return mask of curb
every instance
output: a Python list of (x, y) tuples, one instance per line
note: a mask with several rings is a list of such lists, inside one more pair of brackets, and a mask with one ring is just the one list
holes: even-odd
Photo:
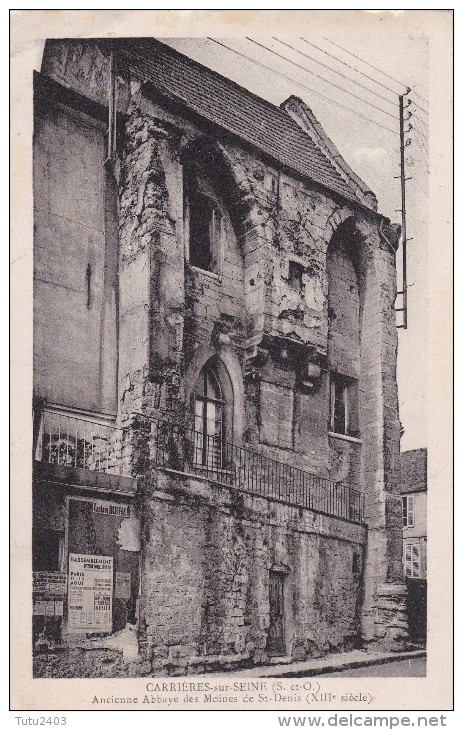
[(376, 665), (380, 665), (396, 661), (426, 657), (427, 653), (425, 648), (411, 651), (380, 653), (362, 656), (356, 655), (350, 658), (345, 657), (336, 662), (335, 657), (339, 655), (314, 659), (303, 662), (294, 662), (290, 664), (264, 665), (233, 671), (215, 672), (207, 675), (211, 677), (232, 676), (253, 677), (265, 679), (270, 678), (281, 678), (319, 676), (349, 669), (353, 669)]
[[(317, 667), (309, 667), (305, 668), (299, 667), (295, 667), (292, 671), (289, 666), (277, 674), (281, 678), (289, 677), (314, 676), (335, 672), (342, 671), (346, 669), (353, 669), (376, 665), (380, 665), (396, 661), (404, 661), (407, 659), (412, 659), (426, 657), (426, 650), (419, 650), (411, 652), (402, 652), (391, 655), (379, 656), (362, 659), (356, 659), (352, 661), (347, 660), (337, 665), (328, 665)], [(267, 676), (277, 676), (272, 674)]]
[(262, 667), (262, 673), (258, 672), (260, 677), (311, 677), (322, 674), (329, 674), (332, 672), (341, 672), (345, 669), (355, 669), (372, 666), (376, 664), (386, 664), (396, 661), (404, 661), (407, 659), (418, 659), (426, 656), (426, 649), (419, 649), (414, 651), (400, 652), (391, 653), (367, 657), (363, 659), (358, 658), (348, 659), (338, 664), (325, 664), (315, 665), (316, 660), (308, 662), (303, 666), (304, 663), (297, 662), (298, 666), (284, 665), (282, 664), (272, 667), (270, 672), (268, 667)]

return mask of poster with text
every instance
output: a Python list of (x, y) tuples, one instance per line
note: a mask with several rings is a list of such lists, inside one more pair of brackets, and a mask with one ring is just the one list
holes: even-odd
[(73, 631), (96, 632), (110, 632), (112, 628), (113, 557), (85, 555), (70, 553), (69, 558), (69, 586), (68, 603), (69, 629)]

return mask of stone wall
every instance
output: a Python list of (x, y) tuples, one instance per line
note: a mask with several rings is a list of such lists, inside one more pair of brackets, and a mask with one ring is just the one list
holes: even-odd
[[(140, 96), (135, 86), (134, 114), (144, 113), (147, 125), (156, 125), (159, 150), (164, 149), (166, 210), (170, 211), (168, 261), (173, 275), (156, 268), (153, 290), (166, 292), (163, 301), (164, 319), (151, 320), (159, 335), (153, 345), (159, 351), (171, 327), (159, 327), (159, 322), (177, 322), (177, 344), (168, 351), (175, 352), (181, 335), (183, 345), (172, 372), (156, 366), (143, 386), (146, 395), (154, 387), (172, 394), (171, 400), (158, 398), (156, 410), (167, 418), (188, 419), (191, 407), (182, 384), (191, 388), (190, 373), (199, 372), (195, 365), (213, 355), (234, 362), (233, 386), (244, 388), (243, 440), (261, 452), (315, 473), (359, 485), (367, 493), (367, 513), (372, 535), (366, 558), (366, 583), (363, 618), (364, 636), (374, 643), (392, 614), (398, 616), (388, 645), (399, 647), (404, 636), (400, 533), (400, 511), (395, 472), (398, 454), (397, 386), (395, 372), (397, 338), (394, 321), (395, 263), (392, 247), (380, 234), (375, 213), (337, 204), (335, 200), (273, 168), (231, 140), (201, 142), (201, 132), (189, 119), (160, 107), (158, 103)], [(227, 184), (224, 196), (241, 250), (245, 297), (240, 316), (227, 297), (228, 284), (186, 267), (182, 259), (185, 245), (180, 193), (182, 161), (192, 155), (214, 162)], [(360, 336), (352, 345), (352, 318), (342, 311), (342, 296), (338, 306), (339, 321), (350, 322), (345, 333), (337, 332), (346, 371), (359, 377), (361, 443), (343, 442), (328, 435), (329, 404), (328, 357), (328, 273), (326, 261), (328, 246), (336, 230), (346, 221), (354, 221), (354, 260), (341, 251), (339, 292), (348, 291), (359, 318)], [(291, 261), (301, 267), (300, 287), (295, 287), (290, 274)], [(308, 383), (304, 371), (310, 362), (319, 368), (319, 376)], [(157, 256), (159, 237), (152, 237), (153, 256)], [(176, 276), (177, 287), (166, 286), (171, 276)], [(151, 330), (145, 307), (146, 331)], [(130, 119), (126, 131), (134, 127)], [(151, 407), (145, 397), (145, 410)]]
[(417, 491), (427, 491), (427, 449), (416, 449), (400, 453), (399, 478), (400, 488), (401, 494), (410, 493)]
[[(374, 213), (340, 206), (306, 184), (286, 181), (286, 197), (281, 193), (282, 175), (277, 175), (276, 184), (267, 183), (273, 172), (270, 166), (262, 173), (262, 161), (229, 142), (218, 145), (208, 142), (206, 148), (228, 177), (228, 201), (242, 253), (245, 287), (245, 306), (240, 317), (227, 301), (227, 282), (212, 281), (206, 274), (188, 271), (183, 262), (182, 220), (176, 217), (176, 257), (171, 243), (167, 256), (180, 281), (185, 269), (184, 290), (166, 288), (163, 271), (157, 273), (155, 291), (164, 291), (163, 308), (167, 322), (178, 316), (178, 337), (183, 332), (183, 347), (174, 370), (180, 384), (173, 389), (173, 377), (157, 366), (154, 380), (173, 394), (168, 406), (159, 409), (167, 417), (187, 418), (191, 407), (180, 386), (199, 352), (223, 358), (225, 348), (236, 361), (235, 381), (244, 382), (245, 440), (267, 455), (332, 478), (360, 484), (367, 494), (368, 515), (373, 531), (367, 555), (367, 576), (364, 619), (365, 635), (375, 642), (378, 630), (388, 644), (399, 647), (405, 634), (401, 580), (400, 511), (395, 472), (398, 453), (398, 425), (395, 368), (397, 339), (394, 321), (395, 275), (393, 250), (380, 235)], [(359, 322), (360, 334), (352, 344), (352, 317), (342, 310), (342, 297), (338, 306), (339, 321), (347, 320), (349, 327), (336, 333), (347, 372), (359, 376), (361, 443), (339, 443), (328, 436), (329, 399), (328, 382), (328, 277), (326, 258), (328, 244), (339, 225), (354, 220), (355, 243), (354, 262), (342, 253), (339, 269), (340, 291), (347, 287)], [(173, 154), (174, 163), (165, 159), (167, 201), (178, 210), (178, 188), (181, 171), (174, 148), (180, 132), (187, 138), (182, 144), (190, 154), (193, 131), (184, 118), (159, 113), (150, 100), (143, 100), (144, 113), (164, 130), (165, 140), (159, 145)], [(304, 370), (311, 362), (318, 366), (319, 374), (312, 383), (304, 381)], [(290, 273), (291, 261), (301, 266), (300, 286), (295, 288)], [(170, 328), (164, 326), (155, 343), (158, 353)], [(384, 638), (391, 615), (399, 616), (388, 640)], [(305, 421), (300, 416), (310, 411), (312, 402), (319, 418)], [(257, 280), (257, 269), (260, 275), (258, 292), (251, 284)], [(158, 318), (150, 326), (159, 327)], [(170, 304), (169, 296), (179, 297)]]
[(118, 281), (117, 193), (112, 179), (103, 166), (105, 155), (104, 124), (75, 109), (66, 108), (37, 93), (35, 115), (34, 175), (34, 393), (48, 401), (99, 412), (115, 413), (117, 409), (117, 304)]
[(203, 672), (228, 662), (230, 666), (264, 663), (268, 659), (267, 648), (269, 621), (269, 571), (275, 570), (284, 572), (286, 655), (296, 660), (357, 646), (360, 640), (361, 612), (361, 580), (353, 571), (353, 554), (358, 554), (361, 566), (366, 534), (364, 527), (239, 492), (187, 476), (154, 473), (150, 491), (146, 494), (141, 599), (141, 642), (144, 660), (150, 660), (153, 674)]

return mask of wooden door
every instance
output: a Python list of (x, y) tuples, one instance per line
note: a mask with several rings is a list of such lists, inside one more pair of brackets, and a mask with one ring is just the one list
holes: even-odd
[(267, 646), (267, 653), (271, 656), (280, 656), (285, 655), (286, 651), (284, 635), (284, 584), (285, 574), (271, 571), (269, 578), (270, 623), (269, 628)]

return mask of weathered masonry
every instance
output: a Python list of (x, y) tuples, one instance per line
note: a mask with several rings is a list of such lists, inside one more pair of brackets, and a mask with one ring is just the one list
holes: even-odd
[(275, 661), (291, 661), (360, 645), (401, 649), (407, 637), (402, 564), (401, 504), (396, 477), (399, 443), (396, 379), (395, 258), (399, 233), (378, 211), (375, 196), (342, 159), (308, 107), (296, 96), (276, 107), (151, 38), (113, 41), (55, 40), (46, 43), (41, 73), (36, 75), (34, 159), (35, 244), (33, 632), (36, 676), (124, 676), (198, 673)]

